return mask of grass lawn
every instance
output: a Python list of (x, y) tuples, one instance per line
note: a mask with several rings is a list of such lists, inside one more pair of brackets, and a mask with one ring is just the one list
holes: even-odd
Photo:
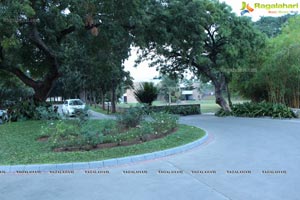
[(214, 103), (202, 103), (201, 106), (201, 113), (216, 113), (221, 107), (218, 105)]
[[(104, 114), (108, 115), (106, 114), (108, 114), (107, 111), (108, 110), (103, 110), (101, 106), (98, 105), (94, 106), (96, 105), (93, 105), (89, 106), (89, 108), (90, 110)], [(111, 114), (111, 112), (108, 113)]]
[[(180, 125), (177, 132), (166, 137), (137, 145), (107, 149), (91, 151), (65, 152), (53, 152), (47, 142), (40, 142), (36, 140), (41, 134), (41, 130), (43, 126), (46, 126), (46, 122), (40, 121), (27, 121), (23, 122), (19, 122), (2, 125), (0, 127), (0, 165), (34, 164), (52, 163), (82, 162), (107, 159), (147, 153), (166, 149), (182, 145), (196, 140), (204, 136), (205, 132), (201, 129), (184, 125)], [(100, 123), (97, 120), (90, 121), (97, 127)]]

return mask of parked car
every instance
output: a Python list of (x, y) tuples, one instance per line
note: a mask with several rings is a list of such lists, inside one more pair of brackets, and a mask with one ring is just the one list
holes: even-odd
[(7, 111), (5, 110), (0, 110), (0, 117), (1, 121), (7, 121), (8, 119)]
[(65, 115), (70, 116), (74, 116), (76, 115), (76, 111), (81, 110), (85, 110), (86, 106), (84, 102), (82, 100), (78, 99), (67, 99), (69, 100), (65, 100), (63, 105), (62, 108), (62, 113)]

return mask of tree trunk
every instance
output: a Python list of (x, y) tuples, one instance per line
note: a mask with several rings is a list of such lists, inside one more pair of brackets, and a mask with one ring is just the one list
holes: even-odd
[(105, 110), (106, 110), (105, 107), (105, 96), (103, 91), (101, 91), (101, 95), (102, 109)]
[[(210, 67), (198, 65), (196, 62), (192, 61), (192, 65), (196, 67), (198, 71), (198, 74), (203, 74), (211, 80), (215, 88), (215, 92), (216, 104), (217, 104), (223, 109), (226, 111), (231, 112), (231, 108), (230, 107), (223, 96), (222, 91), (225, 88), (226, 84), (226, 78), (224, 74), (220, 73), (216, 73), (212, 71)], [(214, 65), (216, 65), (216, 61), (213, 61)]]
[(33, 97), (35, 102), (44, 102), (47, 98), (53, 87), (54, 82), (58, 79), (59, 75), (58, 71), (56, 66), (52, 68), (51, 68), (44, 79), (45, 80), (39, 81), (35, 81), (30, 78), (19, 69), (17, 68), (9, 68), (8, 71), (16, 76), (26, 85), (32, 88), (35, 92)]
[(231, 109), (233, 105), (231, 98), (231, 95), (230, 90), (228, 84), (228, 82), (226, 82), (226, 90), (228, 98), (228, 102)]
[(222, 94), (222, 90), (220, 86), (219, 85), (215, 85), (215, 93), (216, 103), (222, 107), (220, 108), (222, 108), (226, 111), (227, 111), (231, 112), (231, 108), (230, 108)]
[(34, 92), (35, 90), (34, 97), (34, 101), (37, 102), (42, 102), (46, 101), (47, 98), (49, 93), (50, 93), (53, 85), (53, 83), (49, 83), (51, 82), (47, 83), (44, 83), (37, 87), (34, 87)]
[(116, 93), (115, 88), (112, 88), (112, 92), (111, 105), (111, 111), (112, 113), (116, 113)]
[(222, 92), (224, 87), (226, 83), (225, 78), (223, 77), (219, 78), (219, 81), (217, 78), (213, 77), (212, 80), (213, 83), (215, 88), (215, 93), (216, 103), (222, 108), (226, 111), (231, 112), (231, 108), (230, 107), (223, 96), (223, 94)]

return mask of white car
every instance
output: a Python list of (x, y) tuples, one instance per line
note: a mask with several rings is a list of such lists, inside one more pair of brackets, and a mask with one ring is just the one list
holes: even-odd
[(5, 121), (8, 119), (7, 112), (6, 110), (0, 110), (0, 119), (1, 119)]
[(65, 100), (63, 105), (62, 108), (62, 113), (65, 115), (69, 116), (73, 116), (75, 115), (77, 110), (84, 110), (86, 107), (85, 103), (82, 100), (78, 99), (67, 99), (69, 100)]

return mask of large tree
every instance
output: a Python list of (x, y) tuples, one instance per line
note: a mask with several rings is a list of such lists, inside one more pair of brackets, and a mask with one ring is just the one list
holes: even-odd
[(149, 15), (146, 21), (147, 25), (144, 29), (148, 34), (138, 41), (143, 50), (141, 58), (149, 58), (153, 61), (152, 65), (158, 67), (162, 73), (168, 73), (181, 74), (188, 69), (192, 71), (197, 75), (203, 75), (213, 82), (215, 90), (216, 103), (226, 110), (231, 110), (222, 93), (227, 88), (228, 80), (228, 73), (243, 67), (248, 64), (257, 49), (261, 48), (264, 41), (263, 37), (259, 32), (254, 29), (250, 19), (243, 17), (238, 17), (231, 12), (231, 8), (227, 5), (214, 0), (184, 0), (180, 1), (172, 0), (162, 2), (155, 1), (155, 6), (161, 9), (153, 9), (148, 11)]
[(281, 33), (277, 36), (269, 39), (266, 47), (260, 51), (260, 56), (256, 56), (256, 65), (255, 67), (256, 73), (246, 74), (240, 74), (234, 77), (234, 81), (233, 82), (234, 86), (242, 95), (255, 101), (268, 101), (274, 103), (282, 103), (291, 107), (300, 108), (300, 97), (299, 93), (300, 89), (300, 58), (299, 60), (300, 48), (299, 38), (300, 36), (300, 16), (294, 16), (289, 19), (286, 24), (283, 24)]
[(255, 27), (259, 30), (264, 33), (270, 38), (272, 38), (278, 36), (282, 31), (282, 27), (288, 20), (288, 19), (292, 17), (294, 15), (289, 14), (287, 15), (286, 15), (278, 17), (264, 16), (259, 19), (261, 20), (256, 21), (254, 24)]
[[(1, 17), (0, 22), (0, 70), (8, 72), (14, 75), (34, 90), (34, 99), (37, 101), (44, 101), (53, 87), (53, 83), (62, 75), (61, 71), (61, 67), (65, 62), (64, 56), (67, 47), (71, 48), (65, 39), (76, 32), (84, 36), (88, 30), (96, 37), (98, 34), (113, 35), (119, 34), (123, 36), (132, 37), (130, 30), (134, 27), (131, 22), (136, 14), (139, 6), (139, 1), (131, 1), (89, 0), (85, 2), (69, 0), (61, 1), (55, 0), (45, 1), (27, 0), (23, 1), (13, 0), (5, 0), (0, 2), (0, 13)], [(121, 49), (128, 55), (130, 44), (129, 41), (126, 48)], [(26, 75), (26, 71), (30, 71), (31, 76)], [(120, 40), (116, 42), (124, 42)]]

